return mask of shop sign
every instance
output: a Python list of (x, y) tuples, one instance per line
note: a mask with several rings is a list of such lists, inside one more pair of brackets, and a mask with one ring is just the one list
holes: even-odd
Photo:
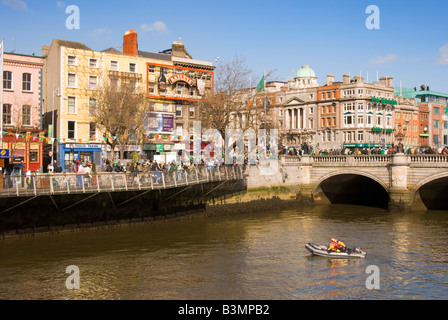
[(166, 133), (168, 134), (173, 132), (174, 126), (174, 115), (169, 113), (152, 113), (146, 112), (144, 118), (144, 131), (154, 133)]
[(176, 83), (174, 82), (182, 81), (187, 83), (191, 86), (195, 85), (194, 84), (193, 80), (187, 76), (183, 74), (179, 74), (172, 76), (168, 81), (172, 84)]
[(164, 145), (162, 144), (157, 144), (156, 147), (156, 152), (160, 153), (163, 152), (164, 152)]
[(9, 157), (9, 150), (7, 149), (0, 149), (0, 157)]

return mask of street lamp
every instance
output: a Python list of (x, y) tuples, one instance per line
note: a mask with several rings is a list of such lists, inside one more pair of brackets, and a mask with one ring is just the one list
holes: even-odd
[[(59, 87), (55, 85), (53, 85), (53, 97), (52, 118), (52, 130), (51, 134), (52, 146), (51, 165), (53, 166), (54, 160), (54, 147), (55, 135), (54, 130), (55, 132), (55, 125), (54, 127), (55, 121), (55, 96), (57, 97), (61, 97), (59, 90)], [(56, 91), (57, 88), (57, 93)]]
[(396, 135), (395, 136), (398, 141), (397, 152), (398, 153), (404, 153), (404, 150), (402, 142), (404, 139), (406, 135), (407, 129), (406, 125), (403, 126), (403, 132), (401, 131), (402, 127), (402, 125), (400, 124), (398, 124), (398, 131)]

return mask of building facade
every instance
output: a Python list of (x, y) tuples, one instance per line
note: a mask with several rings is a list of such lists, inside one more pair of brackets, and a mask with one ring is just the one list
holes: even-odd
[[(152, 159), (157, 156), (162, 161), (166, 161), (167, 154), (175, 155), (176, 132), (191, 128), (197, 111), (193, 103), (202, 99), (207, 90), (213, 90), (214, 76), (212, 63), (192, 59), (181, 42), (174, 42), (171, 49), (156, 53), (139, 50), (136, 30), (128, 30), (123, 37), (123, 52), (112, 48), (101, 51), (92, 50), (83, 43), (55, 39), (50, 46), (43, 46), (44, 66), (44, 86), (45, 124), (50, 138), (58, 144), (58, 159), (65, 169), (69, 168), (74, 161), (91, 162), (101, 167), (104, 158), (112, 151), (115, 162), (118, 157), (118, 150), (111, 150), (104, 140), (110, 136), (96, 124), (95, 96), (107, 85), (119, 87), (122, 82), (134, 83), (136, 91), (145, 93), (148, 100), (143, 129), (131, 134), (131, 138), (125, 148), (125, 158), (131, 159), (131, 154), (137, 153), (141, 156)], [(110, 137), (115, 140), (120, 137)]]
[(3, 76), (3, 93), (2, 120), (3, 127), (0, 160), (0, 165), (2, 172), (6, 170), (9, 171), (19, 166), (23, 161), (23, 170), (39, 171), (43, 165), (43, 146), (44, 142), (43, 135), (41, 114), (42, 100), (42, 76), (43, 60), (41, 57), (12, 53), (4, 53)]

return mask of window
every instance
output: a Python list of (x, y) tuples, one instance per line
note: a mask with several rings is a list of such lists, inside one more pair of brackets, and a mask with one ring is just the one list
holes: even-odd
[(443, 124), (443, 129), (448, 129), (448, 121), (445, 121)]
[(129, 72), (135, 73), (136, 71), (136, 64), (134, 63), (129, 63)]
[(182, 117), (182, 105), (176, 105), (176, 116), (178, 117)]
[(67, 86), (69, 87), (76, 88), (76, 74), (72, 73), (69, 73), (68, 75), (68, 79)]
[(98, 60), (94, 58), (90, 58), (89, 61), (89, 67), (92, 68), (98, 68)]
[(22, 108), (22, 125), (25, 126), (30, 126), (31, 124), (31, 106), (29, 105), (23, 105)]
[(176, 94), (181, 95), (183, 91), (183, 88), (186, 86), (182, 83), (177, 82), (176, 85)]
[(30, 162), (34, 163), (39, 162), (38, 153), (38, 151), (31, 151), (29, 152)]
[(155, 73), (155, 66), (153, 65), (148, 65), (148, 72), (151, 73)]
[(12, 85), (12, 72), (8, 71), (4, 71), (3, 74), (3, 89), (6, 90), (13, 90)]
[(8, 125), (12, 125), (12, 113), (11, 115), (12, 109), (12, 105), (10, 104), (3, 104), (3, 124)]
[(110, 69), (113, 71), (118, 71), (118, 61), (111, 61), (110, 64)]
[(364, 111), (364, 107), (362, 103), (358, 103), (358, 112), (363, 112)]
[(438, 129), (439, 127), (439, 120), (435, 120), (433, 121), (434, 127), (434, 129)]
[(182, 135), (183, 128), (183, 124), (176, 124), (176, 134), (181, 135)]
[(194, 118), (195, 116), (195, 107), (190, 107), (189, 110), (189, 114), (190, 118)]
[(171, 112), (173, 111), (170, 111), (169, 104), (167, 103), (163, 103), (163, 112)]
[(368, 125), (372, 125), (372, 116), (371, 115), (367, 115), (366, 118), (366, 124)]
[(67, 60), (67, 64), (70, 65), (77, 65), (77, 57), (73, 55), (68, 55)]
[(148, 85), (148, 92), (150, 93), (154, 93), (155, 91), (155, 83), (149, 82)]
[(439, 141), (439, 135), (433, 135), (433, 140), (435, 145), (438, 145)]
[(76, 112), (76, 97), (69, 96), (68, 99), (68, 104), (67, 113), (71, 114), (75, 114)]
[(433, 110), (434, 115), (439, 115), (440, 109), (439, 107), (434, 107)]
[(377, 124), (378, 126), (382, 126), (382, 117), (377, 117)]
[(22, 90), (30, 92), (31, 90), (31, 79), (32, 75), (28, 73), (23, 73), (22, 78)]
[(92, 90), (97, 90), (98, 88), (98, 77), (96, 76), (89, 76), (89, 89)]
[(359, 116), (358, 117), (358, 126), (362, 127), (364, 123), (363, 119), (364, 121), (364, 119), (362, 115), (361, 115)]
[(344, 125), (347, 127), (349, 127), (353, 125), (353, 115), (344, 115)]
[(67, 138), (70, 139), (74, 139), (76, 135), (75, 128), (76, 130), (76, 122), (74, 121), (68, 121), (67, 132)]
[(96, 139), (96, 123), (94, 122), (90, 122), (89, 125), (89, 138), (92, 139)]
[(363, 141), (364, 139), (364, 132), (362, 131), (358, 131), (358, 141)]
[(111, 90), (117, 92), (119, 89), (119, 79), (117, 78), (111, 78), (110, 80)]
[(89, 115), (97, 115), (97, 100), (93, 98), (89, 98)]

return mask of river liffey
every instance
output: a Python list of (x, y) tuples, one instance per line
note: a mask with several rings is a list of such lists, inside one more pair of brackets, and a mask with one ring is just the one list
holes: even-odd
[[(448, 211), (417, 211), (409, 213), (393, 213), (380, 209), (356, 206), (321, 204), (310, 207), (299, 207), (285, 210), (207, 218), (200, 217), (180, 220), (130, 225), (55, 234), (46, 234), (0, 240), (0, 299), (21, 299), (46, 300), (59, 299), (216, 300), (305, 300), (346, 299), (386, 300), (393, 299), (448, 299)], [(350, 247), (359, 246), (368, 253), (366, 259), (354, 260), (335, 260), (311, 255), (304, 247), (307, 242), (328, 245), (331, 237), (337, 237)], [(66, 280), (73, 275), (65, 272), (68, 266), (76, 266), (79, 271), (79, 289), (68, 290)], [(379, 289), (368, 287), (367, 283), (379, 285)], [(370, 266), (377, 266), (373, 273), (367, 272)]]

